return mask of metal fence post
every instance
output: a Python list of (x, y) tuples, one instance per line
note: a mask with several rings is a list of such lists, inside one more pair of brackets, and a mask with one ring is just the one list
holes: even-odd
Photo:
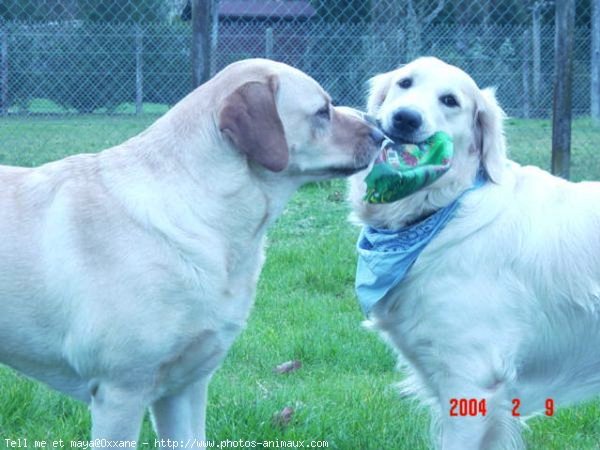
[(8, 114), (8, 27), (0, 21), (0, 115), (4, 115)]
[(219, 0), (213, 0), (214, 3), (212, 11), (212, 19), (210, 45), (211, 45), (210, 56), (210, 75), (211, 77), (215, 75), (217, 70), (217, 56), (219, 33)]
[(563, 0), (556, 2), (555, 33), (554, 97), (553, 110), (552, 147), (552, 173), (569, 180), (570, 163), (571, 126), (572, 112), (572, 82), (575, 0)]
[(541, 19), (542, 15), (542, 8), (546, 5), (543, 0), (537, 0), (532, 6), (532, 35), (533, 69), (533, 75), (532, 79), (533, 83), (533, 98), (534, 114), (537, 118), (542, 115), (540, 108), (541, 86), (542, 73), (541, 68), (542, 56), (541, 52), (542, 38)]
[(592, 0), (592, 8), (591, 31), (592, 35), (591, 44), (591, 80), (590, 85), (591, 99), (591, 115), (596, 121), (600, 123), (600, 0)]
[(267, 27), (265, 31), (265, 55), (267, 59), (272, 59), (273, 55), (273, 31), (272, 27)]
[(522, 56), (523, 60), (522, 69), (523, 97), (523, 116), (528, 119), (531, 115), (531, 102), (530, 79), (530, 54), (531, 56), (530, 41), (531, 38), (529, 30), (526, 29), (523, 33), (523, 43)]
[(136, 76), (136, 90), (135, 105), (136, 115), (139, 115), (143, 113), (143, 56), (142, 58), (143, 50), (143, 32), (141, 24), (136, 23), (135, 28), (135, 54)]

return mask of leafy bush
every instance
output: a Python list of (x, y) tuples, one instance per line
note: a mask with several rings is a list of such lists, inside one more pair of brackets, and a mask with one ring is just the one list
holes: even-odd
[(123, 101), (132, 101), (135, 97), (135, 63), (134, 30), (132, 26), (120, 25), (105, 25), (86, 23), (72, 25), (68, 24), (62, 25), (62, 32), (49, 36), (45, 43), (39, 43), (48, 47), (44, 51), (48, 56), (46, 65), (48, 73), (56, 79), (52, 86), (48, 86), (48, 97), (65, 108), (73, 108), (80, 112), (91, 112), (99, 107), (113, 108)]

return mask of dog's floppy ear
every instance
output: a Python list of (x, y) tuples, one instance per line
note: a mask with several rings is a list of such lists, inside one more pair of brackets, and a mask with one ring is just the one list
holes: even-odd
[(503, 123), (506, 115), (497, 102), (494, 88), (487, 88), (480, 91), (480, 95), (477, 101), (475, 117), (475, 143), (476, 149), (481, 155), (483, 166), (489, 178), (493, 181), (497, 183), (501, 182), (502, 175), (506, 162), (506, 147)]
[(242, 85), (224, 99), (218, 117), (220, 131), (228, 137), (237, 148), (251, 159), (268, 169), (275, 172), (281, 171), (287, 167), (289, 156), (288, 147), (282, 123), (276, 108), (275, 95), (277, 88), (277, 78), (269, 77), (265, 82), (253, 81)]
[(372, 115), (375, 115), (383, 103), (390, 87), (391, 77), (391, 73), (382, 73), (384, 74), (379, 74), (373, 77), (368, 81), (369, 93), (367, 103), (367, 112)]

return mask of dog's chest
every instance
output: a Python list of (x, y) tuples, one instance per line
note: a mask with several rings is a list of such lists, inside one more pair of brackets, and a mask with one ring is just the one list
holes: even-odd
[(176, 391), (187, 385), (196, 381), (210, 376), (218, 367), (225, 357), (229, 348), (241, 330), (239, 325), (231, 323), (226, 323), (217, 329), (203, 331), (185, 342), (179, 351), (175, 353), (158, 368), (157, 379), (157, 391), (154, 395), (159, 397)]
[(222, 269), (222, 277), (213, 278), (213, 282), (199, 287), (195, 294), (201, 300), (189, 312), (178, 327), (177, 345), (163, 361), (158, 369), (159, 390), (158, 395), (174, 391), (192, 382), (210, 375), (220, 364), (225, 357), (229, 348), (245, 325), (253, 304), (257, 282), (264, 259), (262, 245), (245, 253), (227, 253), (220, 265)]

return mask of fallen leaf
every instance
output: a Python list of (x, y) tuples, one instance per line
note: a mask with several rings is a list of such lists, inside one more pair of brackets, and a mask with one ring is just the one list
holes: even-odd
[(275, 367), (274, 372), (282, 374), (291, 372), (299, 369), (303, 366), (302, 365), (301, 361), (297, 360), (292, 360), (283, 363)]
[(295, 412), (293, 408), (289, 406), (286, 406), (279, 412), (274, 415), (273, 420), (274, 424), (278, 426), (284, 426), (288, 425), (292, 418)]

